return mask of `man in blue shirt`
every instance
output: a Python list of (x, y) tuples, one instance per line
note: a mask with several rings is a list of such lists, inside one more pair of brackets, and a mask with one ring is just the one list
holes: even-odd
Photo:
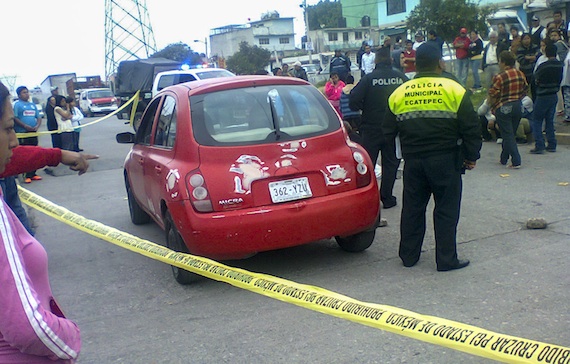
[[(26, 86), (21, 86), (16, 89), (19, 100), (14, 103), (14, 125), (16, 133), (32, 133), (37, 132), (41, 124), (42, 119), (39, 116), (39, 112), (37, 109), (35, 104), (29, 101), (30, 98), (29, 91)], [(37, 136), (32, 137), (20, 138), (18, 143), (21, 145), (29, 145), (38, 146), (38, 140)], [(42, 177), (38, 176), (35, 170), (26, 173), (24, 181), (29, 184), (33, 180), (37, 181), (42, 179)]]

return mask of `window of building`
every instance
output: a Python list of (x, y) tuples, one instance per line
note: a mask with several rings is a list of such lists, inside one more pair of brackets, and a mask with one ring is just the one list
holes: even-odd
[(363, 39), (363, 35), (361, 31), (356, 31), (355, 34), (355, 39), (358, 40)]
[(406, 12), (406, 5), (405, 0), (387, 0), (387, 15), (392, 15)]
[(349, 33), (347, 32), (343, 32), (343, 41), (346, 42), (349, 40)]
[(336, 33), (328, 33), (328, 40), (331, 41), (338, 41), (338, 34)]
[(289, 44), (290, 40), (289, 38), (283, 37), (281, 38), (279, 38), (279, 43), (282, 44)]
[(259, 44), (262, 45), (269, 45), (269, 38), (260, 38), (259, 40)]

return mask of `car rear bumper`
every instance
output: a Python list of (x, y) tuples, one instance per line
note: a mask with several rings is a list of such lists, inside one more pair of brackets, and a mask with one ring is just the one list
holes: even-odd
[(336, 236), (348, 236), (374, 227), (379, 216), (380, 208), (378, 188), (375, 182), (366, 187), (352, 191), (313, 199), (256, 208), (204, 214), (195, 213), (188, 201), (170, 207), (172, 215), (179, 230), (191, 253), (218, 259), (237, 259), (246, 257), (259, 252), (306, 244), (311, 242)]

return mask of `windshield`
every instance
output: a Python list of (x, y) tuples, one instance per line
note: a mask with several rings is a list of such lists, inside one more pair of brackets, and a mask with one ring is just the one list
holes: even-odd
[(340, 124), (337, 115), (319, 91), (312, 86), (304, 85), (272, 85), (265, 86), (228, 90), (190, 97), (191, 105), (192, 123), (196, 141), (203, 145), (222, 145), (259, 144), (291, 140), (325, 134), (339, 128)]
[(202, 80), (206, 79), (224, 77), (229, 77), (234, 76), (232, 73), (224, 69), (220, 69), (222, 70), (208, 71), (197, 71), (195, 72), (198, 78)]
[(94, 91), (89, 91), (89, 93), (88, 94), (90, 99), (114, 97), (114, 96), (111, 90), (98, 90)]

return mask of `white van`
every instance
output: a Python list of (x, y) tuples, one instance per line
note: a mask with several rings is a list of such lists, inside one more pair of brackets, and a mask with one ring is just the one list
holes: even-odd
[(157, 73), (154, 79), (152, 91), (152, 95), (153, 97), (161, 90), (166, 87), (186, 82), (213, 78), (226, 77), (232, 77), (236, 75), (226, 69), (216, 68), (198, 68), (194, 69), (166, 71)]
[(118, 105), (117, 100), (110, 88), (94, 88), (92, 89), (86, 89), (81, 91), (79, 97), (79, 107), (83, 114), (90, 117), (98, 113), (102, 113), (106, 114), (114, 111), (118, 109)]

